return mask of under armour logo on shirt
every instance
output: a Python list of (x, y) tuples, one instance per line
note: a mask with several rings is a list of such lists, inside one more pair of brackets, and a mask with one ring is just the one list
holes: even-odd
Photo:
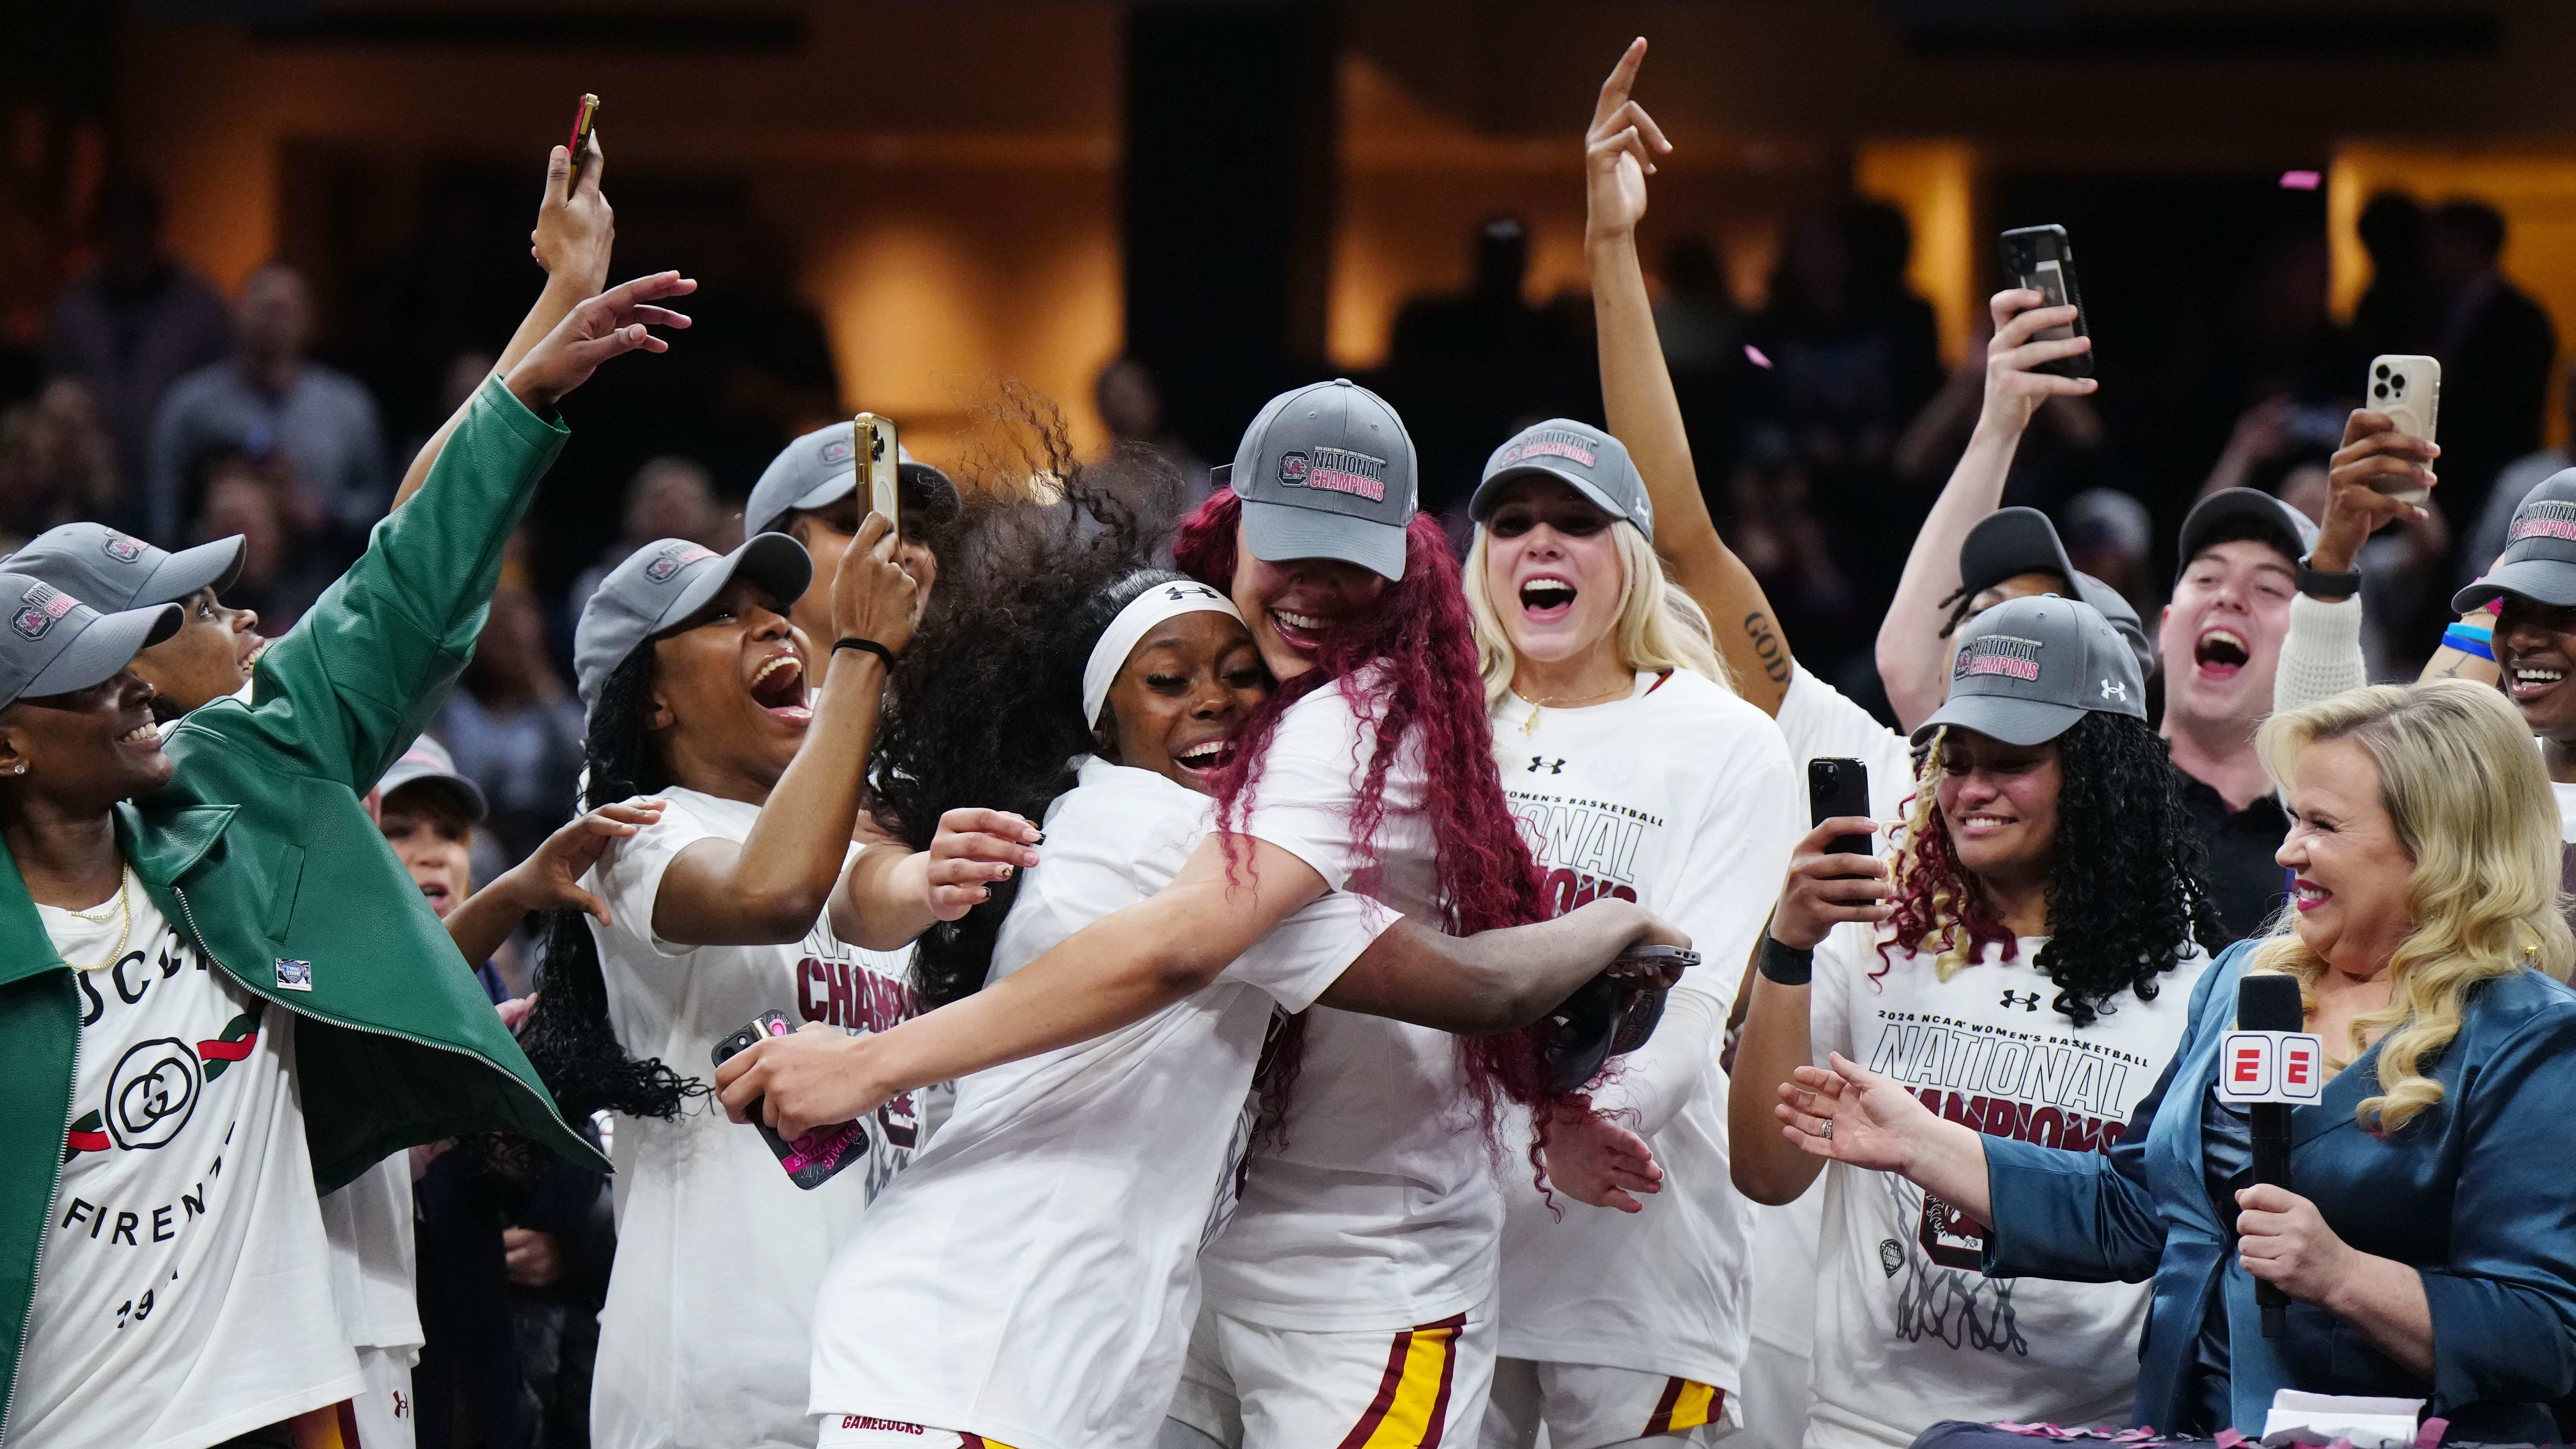
[(1534, 754), (1527, 769), (1527, 773), (1539, 773), (1544, 766), (1547, 773), (1560, 776), (1567, 759), (1561, 758), (1550, 761)]
[(2008, 988), (2002, 994), (2001, 1005), (2008, 1009), (2018, 1005), (2027, 1011), (2035, 1013), (2039, 1008), (2040, 995), (2036, 992), (2018, 993)]

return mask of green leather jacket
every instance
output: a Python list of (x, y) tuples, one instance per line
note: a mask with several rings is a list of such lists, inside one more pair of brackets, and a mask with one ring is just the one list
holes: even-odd
[[(363, 808), (362, 796), (434, 716), (471, 654), (499, 576), (504, 545), (567, 434), (488, 381), (418, 494), (376, 529), (366, 553), (256, 665), (252, 704), (222, 700), (193, 711), (164, 735), (177, 770), (169, 786), (117, 808), (116, 833), (137, 877), (166, 918), (239, 985), (301, 1017), (294, 1038), (307, 1138), (317, 1183), (327, 1193), (399, 1148), (495, 1129), (520, 1134), (603, 1172), (608, 1164), (568, 1127), (434, 914)], [(14, 861), (0, 843), (0, 1361), (0, 1381), (13, 1396), (71, 1117), (81, 1006), (73, 971), (54, 950)], [(0, 1398), (0, 1439), (6, 1436), (9, 1400)]]

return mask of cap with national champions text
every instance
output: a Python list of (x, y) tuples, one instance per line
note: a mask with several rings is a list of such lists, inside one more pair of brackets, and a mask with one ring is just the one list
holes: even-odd
[(1498, 504), (1503, 490), (1519, 478), (1544, 477), (1563, 482), (1613, 518), (1631, 522), (1651, 541), (1653, 537), (1653, 512), (1648, 492), (1624, 444), (1608, 432), (1574, 420), (1559, 418), (1537, 423), (1510, 438), (1490, 456), (1469, 507), (1470, 519), (1483, 524)]
[(2099, 611), (2082, 602), (2049, 595), (2007, 599), (1961, 626), (1947, 702), (1913, 731), (1912, 741), (1920, 745), (1945, 726), (1957, 726), (2021, 747), (2056, 739), (2088, 713), (2110, 713), (2145, 721), (2144, 682), (2135, 655)]
[(1241, 499), (1243, 536), (1255, 558), (1274, 563), (1306, 558), (1329, 558), (1357, 564), (1393, 582), (1405, 576), (1407, 528), (1417, 510), (1417, 464), (1413, 442), (1395, 410), (1376, 394), (1343, 378), (1282, 393), (1263, 408), (1245, 433), (1223, 482)]
[(2466, 613), (2508, 595), (2551, 607), (2576, 606), (2576, 467), (2556, 472), (2531, 491), (2513, 513), (2506, 547), (2482, 576), (2456, 594), (2452, 602), (2455, 612)]
[[(779, 531), (790, 511), (823, 508), (857, 491), (857, 473), (851, 423), (839, 421), (796, 438), (775, 456), (753, 488), (743, 511), (747, 535)], [(899, 445), (898, 485), (906, 508), (931, 507), (934, 500), (952, 506), (958, 497), (955, 485), (942, 470), (917, 461)]]
[(802, 545), (785, 533), (757, 533), (732, 553), (721, 555), (689, 540), (663, 539), (639, 549), (610, 571), (583, 608), (575, 630), (574, 656), (577, 691), (586, 709), (595, 706), (606, 681), (644, 641), (685, 622), (712, 601), (738, 575), (764, 589), (782, 610), (802, 596), (811, 578), (811, 560)]
[(42, 698), (78, 691), (102, 683), (124, 669), (139, 651), (170, 637), (181, 627), (183, 616), (178, 605), (166, 603), (102, 614), (66, 591), (21, 572), (0, 572), (0, 607), (7, 611), (6, 627), (0, 627), (0, 707), (25, 697)]
[(36, 577), (108, 613), (183, 600), (200, 589), (211, 587), (220, 593), (234, 582), (242, 569), (246, 540), (239, 534), (173, 553), (98, 523), (75, 521), (46, 531), (0, 562), (0, 569)]

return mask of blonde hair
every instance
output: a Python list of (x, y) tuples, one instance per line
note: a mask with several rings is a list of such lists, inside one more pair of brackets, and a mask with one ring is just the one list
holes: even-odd
[[(2351, 1047), (2357, 1057), (2369, 1028), (2396, 1027), (2380, 1044), (2379, 1095), (2360, 1102), (2356, 1116), (2364, 1128), (2390, 1134), (2443, 1099), (2444, 1088), (2422, 1072), (2458, 1034), (2464, 1000), (2477, 985), (2530, 967), (2564, 982), (2576, 957), (2576, 940), (2560, 913), (2561, 831), (2556, 803), (2524, 721), (2493, 687), (2466, 681), (2363, 688), (2268, 719), (2255, 743), (2268, 774), (2286, 789), (2304, 752), (2316, 744), (2346, 739), (2369, 753), (2378, 768), (2380, 801), (2414, 866), (2405, 894), (2412, 929), (2390, 960), (2391, 1005), (2355, 1020)], [(2294, 913), (2285, 908), (2250, 959), (2248, 971), (2295, 975), (2307, 1000), (2328, 964), (2291, 932)]]
[[(1608, 634), (1625, 668), (1644, 673), (1686, 668), (1731, 691), (1734, 683), (1714, 644), (1713, 628), (1701, 606), (1668, 580), (1653, 546), (1635, 525), (1619, 519), (1610, 525), (1622, 569), (1622, 590), (1616, 619)], [(1477, 524), (1465, 566), (1466, 591), (1489, 708), (1504, 697), (1516, 669), (1517, 655), (1487, 590), (1488, 529)]]

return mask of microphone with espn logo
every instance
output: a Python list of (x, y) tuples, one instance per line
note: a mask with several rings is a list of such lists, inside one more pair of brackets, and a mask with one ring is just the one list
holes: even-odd
[[(2287, 975), (2249, 975), (2240, 980), (2236, 1029), (2221, 1040), (2219, 1091), (2224, 1101), (2248, 1104), (2253, 1181), (2290, 1188), (2291, 1108), (2318, 1101), (2322, 1093), (2324, 1058), (2321, 1038), (2304, 1030), (2304, 1011), (2298, 980)], [(2282, 1337), (2287, 1294), (2272, 1282), (2257, 1282), (2256, 1293), (2265, 1338)]]

